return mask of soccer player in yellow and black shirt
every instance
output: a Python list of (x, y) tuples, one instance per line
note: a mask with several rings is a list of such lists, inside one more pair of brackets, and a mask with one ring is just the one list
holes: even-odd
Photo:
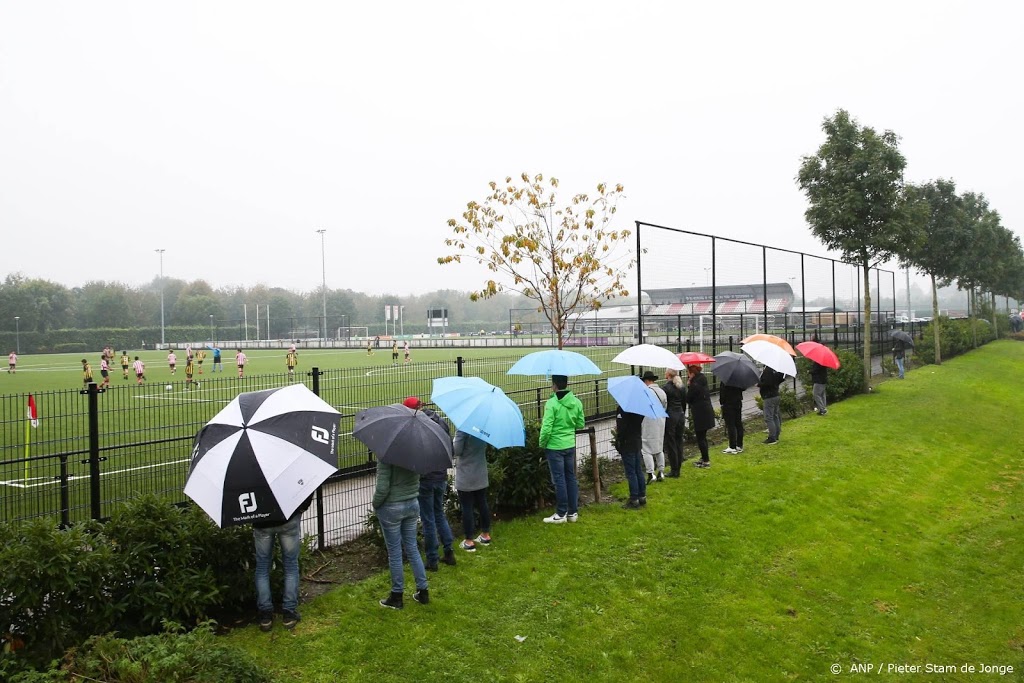
[(91, 382), (93, 381), (93, 376), (91, 367), (86, 359), (83, 358), (81, 362), (83, 367), (83, 384), (87, 386)]
[(198, 366), (198, 374), (203, 374), (203, 362), (207, 354), (205, 350), (200, 349), (196, 351), (195, 356)]
[(131, 362), (130, 358), (126, 351), (122, 351), (122, 355), (120, 359), (120, 363), (122, 368), (123, 376), (125, 380), (129, 380), (129, 369)]
[(193, 389), (193, 382), (194, 364), (192, 355), (188, 355), (187, 358), (185, 367), (186, 379), (186, 389)]
[(286, 355), (286, 363), (289, 377), (293, 377), (296, 364), (297, 364), (297, 354), (293, 351), (289, 351)]

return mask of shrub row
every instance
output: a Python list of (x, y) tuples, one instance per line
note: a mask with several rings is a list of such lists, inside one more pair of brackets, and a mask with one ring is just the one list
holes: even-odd
[[(0, 343), (4, 349), (14, 350), (16, 341), (24, 354), (79, 352), (97, 351), (108, 345), (114, 346), (116, 351), (127, 350), (139, 350), (144, 340), (148, 349), (153, 349), (161, 337), (160, 327), (125, 328), (106, 328), (79, 330), (73, 329), (51, 330), (44, 332), (33, 332), (21, 331), (18, 336), (13, 332), (0, 333)], [(210, 339), (210, 328), (201, 326), (176, 326), (166, 328), (164, 334), (169, 343), (179, 343), (186, 340), (196, 342)]]
[(19, 657), (40, 663), (84, 642), (88, 637), (114, 630), (129, 636), (158, 632), (163, 621), (195, 625), (216, 613), (237, 612), (252, 604), (255, 593), (250, 568), (253, 556), (251, 529), (247, 527), (217, 528), (198, 507), (178, 508), (147, 495), (124, 505), (106, 523), (90, 522), (62, 530), (50, 523), (38, 521), (23, 525), (0, 524), (0, 634)]
[[(952, 320), (944, 315), (938, 319), (942, 361), (974, 349), (974, 333), (971, 319), (958, 319)], [(915, 341), (914, 360), (923, 364), (933, 364), (935, 360), (934, 329), (934, 322), (928, 324)], [(975, 321), (978, 344), (981, 345), (994, 340), (997, 336), (990, 322), (980, 319)]]

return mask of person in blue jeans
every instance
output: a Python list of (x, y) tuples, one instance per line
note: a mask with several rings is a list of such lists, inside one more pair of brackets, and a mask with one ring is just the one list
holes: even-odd
[(646, 487), (647, 483), (642, 453), (642, 428), (644, 416), (624, 411), (620, 407), (616, 415), (615, 438), (614, 445), (622, 459), (629, 492), (629, 499), (623, 507), (630, 509), (636, 509), (647, 504)]
[(540, 448), (545, 448), (556, 499), (556, 513), (542, 520), (546, 523), (576, 522), (578, 518), (578, 485), (576, 477), (576, 430), (584, 427), (583, 404), (567, 389), (568, 377), (561, 375), (552, 375), (552, 388), (554, 392), (545, 405), (539, 439)]
[(284, 576), (282, 603), (283, 626), (292, 630), (301, 618), (297, 610), (299, 587), (299, 557), (301, 546), (301, 517), (311, 504), (312, 496), (305, 500), (286, 522), (269, 524), (257, 522), (253, 524), (253, 532), (256, 564), (255, 569), (255, 580), (259, 626), (262, 631), (267, 632), (273, 629), (274, 608), (270, 584), (270, 570), (273, 559), (275, 538), (280, 543)]
[[(439, 470), (421, 476), (419, 486), (418, 499), (420, 518), (422, 523), (426, 556), (426, 570), (437, 571), (441, 560), (448, 565), (455, 565), (456, 561), (453, 550), (454, 537), (444, 511), (444, 499), (447, 491), (448, 479), (447, 471)], [(432, 410), (424, 408), (421, 400), (416, 397), (409, 397), (402, 403), (413, 410), (420, 410), (450, 434), (450, 429), (447, 423)], [(443, 559), (439, 555), (438, 536), (444, 549)]]
[(379, 601), (380, 606), (396, 609), (403, 609), (404, 578), (403, 563), (403, 551), (412, 569), (417, 589), (413, 596), (415, 601), (426, 605), (429, 601), (428, 582), (424, 565), (417, 546), (417, 523), (419, 516), (418, 494), (420, 476), (414, 472), (398, 466), (378, 462), (376, 486), (372, 504), (381, 526), (386, 544), (392, 585), (390, 596)]
[(903, 340), (899, 339), (895, 340), (893, 349), (894, 359), (898, 369), (898, 379), (905, 379), (905, 366), (904, 368), (905, 352), (906, 346)]

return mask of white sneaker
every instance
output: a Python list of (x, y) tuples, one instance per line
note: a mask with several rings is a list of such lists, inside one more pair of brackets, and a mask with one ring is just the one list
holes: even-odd
[(574, 523), (578, 521), (578, 513), (569, 513), (566, 517), (567, 521), (571, 523)]
[(556, 511), (556, 513), (549, 517), (544, 518), (543, 521), (547, 523), (559, 524), (567, 522), (567, 517), (559, 515)]
[(736, 454), (744, 453), (743, 452), (744, 449), (741, 447), (737, 447), (734, 452)]
[(736, 454), (738, 451), (730, 447), (728, 447), (722, 451), (722, 453), (727, 454)]

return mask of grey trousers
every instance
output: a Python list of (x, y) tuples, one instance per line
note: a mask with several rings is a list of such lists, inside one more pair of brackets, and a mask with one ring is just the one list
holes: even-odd
[(781, 434), (781, 425), (780, 398), (778, 396), (771, 398), (764, 398), (763, 405), (764, 416), (768, 430), (768, 438), (771, 440), (777, 440)]
[(818, 412), (822, 414), (827, 413), (826, 394), (826, 384), (813, 384), (813, 397), (815, 406)]

